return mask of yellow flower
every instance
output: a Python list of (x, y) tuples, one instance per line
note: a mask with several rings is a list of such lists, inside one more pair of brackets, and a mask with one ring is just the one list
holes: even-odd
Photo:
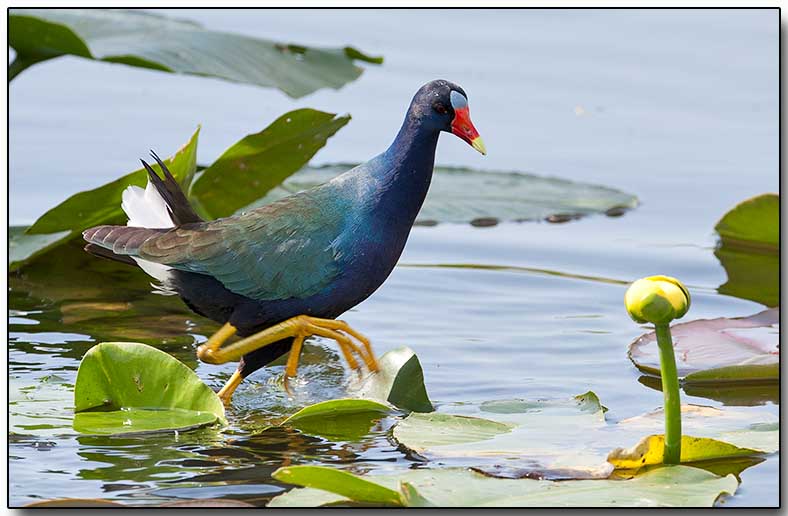
[(690, 294), (686, 287), (677, 279), (666, 276), (652, 276), (638, 280), (631, 284), (625, 295), (625, 304), (631, 318), (638, 323), (668, 324), (672, 320), (682, 318), (690, 308)]

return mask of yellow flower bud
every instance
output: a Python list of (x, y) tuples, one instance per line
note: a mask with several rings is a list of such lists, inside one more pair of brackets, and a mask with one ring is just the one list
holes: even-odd
[(652, 276), (635, 281), (631, 284), (625, 295), (625, 304), (631, 318), (638, 323), (666, 324), (673, 320), (683, 317), (690, 308), (690, 294), (684, 285), (677, 279), (666, 276)]

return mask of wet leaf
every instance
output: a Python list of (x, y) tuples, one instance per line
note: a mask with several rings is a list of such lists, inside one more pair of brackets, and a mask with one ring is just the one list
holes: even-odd
[[(126, 219), (121, 208), (122, 191), (131, 185), (143, 187), (147, 184), (147, 173), (142, 168), (95, 189), (78, 193), (48, 211), (26, 230), (25, 234), (16, 236), (14, 246), (18, 251), (10, 256), (10, 269), (16, 269), (32, 258), (38, 256), (70, 239), (80, 237), (83, 230), (97, 225), (114, 223), (125, 224)], [(164, 161), (176, 179), (183, 185), (188, 185), (196, 168), (196, 153), (199, 127), (187, 143), (172, 156)], [(54, 237), (54, 232), (62, 236)], [(158, 172), (158, 164), (154, 167)]]
[(417, 412), (431, 412), (433, 408), (426, 391), (422, 367), (415, 353), (409, 347), (403, 347), (388, 352), (378, 358), (380, 370), (376, 373), (366, 376), (361, 384), (351, 387), (350, 392), (356, 397), (371, 399), (391, 404), (400, 409)]
[(283, 115), (259, 133), (248, 135), (226, 150), (214, 163), (210, 165), (194, 183), (191, 194), (198, 206), (209, 219), (228, 216), (257, 200), (305, 165), (317, 151), (323, 147), (328, 139), (350, 121), (350, 115), (340, 116), (311, 109), (299, 109)]
[[(691, 463), (695, 462), (743, 457), (750, 457), (761, 452), (757, 450), (746, 448), (741, 448), (729, 443), (709, 438), (695, 437), (682, 435), (681, 444), (681, 463)], [(619, 448), (614, 450), (609, 454), (607, 459), (616, 469), (633, 470), (652, 465), (662, 464), (664, 451), (664, 435), (652, 435), (645, 437), (633, 447), (627, 449)]]
[(723, 246), (748, 251), (763, 252), (776, 254), (779, 249), (779, 195), (768, 192), (743, 201), (723, 216), (715, 226), (715, 230), (720, 235)]
[(614, 469), (605, 459), (607, 451), (605, 441), (594, 443), (589, 437), (593, 431), (607, 427), (603, 408), (593, 392), (566, 400), (499, 400), (481, 403), (463, 403), (442, 405), (437, 414), (411, 414), (394, 427), (393, 436), (399, 443), (435, 464), (450, 466), (473, 467), (497, 476), (514, 477), (532, 476), (554, 479), (577, 478), (606, 478)]
[(206, 425), (224, 419), (224, 408), (218, 397), (190, 369), (168, 354), (157, 349), (140, 343), (120, 342), (101, 343), (90, 349), (81, 362), (74, 391), (75, 409), (74, 429), (81, 433), (106, 434), (145, 432), (164, 430), (184, 430)]
[[(614, 189), (586, 183), (578, 183), (552, 177), (546, 177), (517, 172), (488, 171), (436, 166), (429, 192), (416, 222), (420, 224), (431, 224), (437, 222), (471, 223), (480, 226), (494, 225), (500, 221), (543, 220), (566, 221), (590, 214), (607, 213), (619, 215), (625, 211), (636, 207), (638, 202), (636, 197)], [(350, 164), (335, 164), (322, 167), (307, 167), (287, 180), (254, 205), (267, 204), (298, 191), (318, 185), (356, 165)]]
[(337, 469), (321, 466), (295, 466), (279, 468), (271, 476), (281, 482), (316, 488), (331, 492), (358, 502), (365, 503), (387, 505), (401, 505), (399, 492), (374, 482)]
[[(750, 382), (777, 381), (779, 376), (779, 308), (774, 308), (748, 317), (732, 319), (725, 318), (705, 319), (678, 324), (671, 326), (678, 373), (685, 385), (696, 384), (722, 384), (736, 382)], [(629, 347), (629, 357), (641, 371), (657, 376), (659, 372), (659, 357), (655, 333), (651, 332), (636, 339)]]
[(306, 434), (315, 435), (329, 439), (336, 440), (350, 441), (357, 440), (367, 435), (375, 421), (391, 411), (390, 406), (379, 403), (375, 401), (362, 399), (338, 399), (336, 400), (329, 400), (305, 407), (286, 419), (281, 425), (295, 428)]
[(89, 9), (12, 9), (9, 18), (9, 44), (17, 51), (20, 62), (10, 67), (11, 78), (27, 66), (36, 62), (65, 55), (69, 55), (174, 73), (212, 77), (259, 86), (277, 88), (292, 97), (300, 97), (325, 87), (337, 89), (359, 77), (364, 69), (355, 65), (354, 61), (380, 64), (383, 58), (370, 56), (354, 48), (313, 48), (205, 29), (195, 22), (136, 11)]
[[(466, 469), (413, 470), (397, 475), (369, 475), (361, 478), (343, 472), (343, 480), (345, 475), (388, 489), (392, 498), (395, 490), (406, 482), (408, 495), (400, 494), (399, 503), (405, 505), (411, 500), (416, 501), (416, 506), (433, 505), (441, 507), (627, 507), (712, 507), (722, 494), (734, 495), (739, 483), (733, 475), (721, 477), (700, 469), (678, 465), (658, 468), (630, 480), (586, 480), (558, 482), (528, 479), (504, 479), (492, 478)], [(276, 497), (269, 503), (269, 507), (310, 507), (341, 504), (370, 503), (343, 484), (336, 485), (328, 469), (309, 466), (288, 467), (290, 478), (280, 480), (306, 486), (295, 470), (303, 469), (303, 476), (309, 475), (309, 487), (290, 491)]]

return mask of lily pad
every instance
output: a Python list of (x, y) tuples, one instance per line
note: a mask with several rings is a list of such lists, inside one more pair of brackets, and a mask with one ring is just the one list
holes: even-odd
[(402, 445), (435, 464), (446, 466), (473, 467), (496, 476), (513, 477), (528, 476), (553, 479), (582, 478), (606, 478), (614, 469), (605, 459), (609, 446), (603, 441), (600, 447), (587, 438), (591, 431), (606, 427), (604, 410), (595, 394), (588, 393), (568, 400), (500, 400), (478, 404), (472, 403), (442, 405), (436, 414), (411, 414), (395, 426), (392, 436)]
[(195, 22), (136, 11), (89, 9), (14, 9), (10, 11), (8, 25), (9, 44), (17, 51), (17, 58), (9, 69), (9, 78), (13, 77), (32, 64), (65, 55), (69, 55), (167, 72), (220, 78), (230, 81), (277, 88), (292, 97), (300, 97), (325, 87), (337, 89), (359, 77), (364, 69), (355, 65), (354, 61), (381, 64), (383, 58), (370, 56), (352, 47), (336, 48), (314, 48), (205, 29)]
[(748, 251), (763, 252), (776, 254), (779, 250), (779, 194), (767, 193), (743, 201), (723, 216), (715, 226), (715, 230), (720, 235), (723, 246), (730, 248), (736, 248)]
[[(311, 466), (293, 466), (279, 469), (272, 475), (279, 480), (311, 487), (292, 490), (271, 500), (267, 507), (311, 507), (328, 505), (370, 503), (367, 493), (373, 483), (384, 489), (389, 498), (399, 493), (398, 505), (408, 505), (413, 500), (416, 506), (432, 505), (442, 507), (696, 507), (711, 507), (723, 495), (734, 495), (739, 483), (733, 475), (721, 477), (700, 469), (678, 465), (659, 468), (629, 480), (587, 480), (558, 482), (528, 479), (496, 479), (466, 469), (414, 470), (398, 475), (368, 475), (364, 477), (355, 477), (353, 482), (336, 483), (338, 477), (330, 468)], [(364, 480), (364, 484), (356, 484), (355, 480)], [(344, 472), (342, 479), (352, 475)], [(355, 490), (356, 485), (364, 489)]]
[(193, 371), (165, 352), (144, 344), (127, 342), (100, 343), (89, 350), (80, 364), (74, 393), (75, 407), (74, 429), (81, 433), (98, 434), (111, 434), (145, 432), (167, 430), (185, 430), (224, 420), (224, 406), (213, 391), (200, 380)]
[[(705, 319), (678, 324), (671, 327), (678, 372), (685, 385), (696, 384), (720, 384), (736, 382), (777, 382), (779, 378), (779, 308), (774, 308), (748, 317), (732, 319), (727, 318)], [(629, 347), (629, 357), (639, 370), (649, 374), (659, 375), (659, 354), (655, 333), (651, 332), (636, 339)]]
[[(750, 457), (763, 452), (748, 448), (742, 448), (729, 443), (709, 438), (697, 437), (682, 435), (680, 463), (690, 463), (720, 459), (726, 459), (742, 457)], [(620, 448), (612, 451), (606, 459), (618, 469), (626, 469), (636, 470), (646, 466), (662, 464), (664, 451), (664, 435), (653, 435), (645, 437), (633, 447), (628, 449)]]
[(434, 408), (428, 397), (425, 385), (422, 367), (414, 351), (406, 346), (387, 352), (379, 358), (379, 372), (366, 376), (361, 384), (351, 387), (350, 391), (355, 397), (377, 400), (385, 403), (389, 403), (400, 409), (415, 412), (431, 412)]
[(305, 407), (283, 421), (281, 426), (289, 426), (297, 429), (304, 433), (323, 437), (328, 439), (350, 441), (357, 440), (367, 435), (373, 422), (391, 411), (391, 407), (371, 400), (361, 399), (339, 399), (335, 400), (329, 400)]
[(392, 489), (382, 486), (374, 481), (368, 480), (344, 471), (328, 467), (310, 466), (303, 466), (299, 467), (286, 467), (276, 470), (272, 475), (277, 481), (308, 487), (317, 488), (363, 503), (386, 505), (401, 505), (399, 493)]
[[(638, 202), (636, 197), (608, 187), (516, 172), (487, 171), (462, 168), (437, 166), (424, 204), (417, 218), (418, 224), (432, 224), (438, 222), (471, 223), (477, 225), (493, 225), (500, 221), (514, 221), (535, 220), (564, 221), (596, 213), (619, 215), (637, 206)], [(355, 166), (355, 164), (334, 164), (321, 167), (307, 167), (292, 176), (255, 205), (267, 204), (298, 191), (318, 185)]]

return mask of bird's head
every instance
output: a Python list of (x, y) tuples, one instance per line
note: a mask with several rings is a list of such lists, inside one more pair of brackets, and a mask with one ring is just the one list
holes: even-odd
[(411, 105), (411, 115), (419, 118), (423, 124), (428, 124), (438, 130), (452, 133), (468, 143), (481, 154), (486, 155), (486, 149), (482, 140), (470, 118), (467, 95), (460, 86), (445, 80), (434, 80), (421, 87), (415, 95)]

